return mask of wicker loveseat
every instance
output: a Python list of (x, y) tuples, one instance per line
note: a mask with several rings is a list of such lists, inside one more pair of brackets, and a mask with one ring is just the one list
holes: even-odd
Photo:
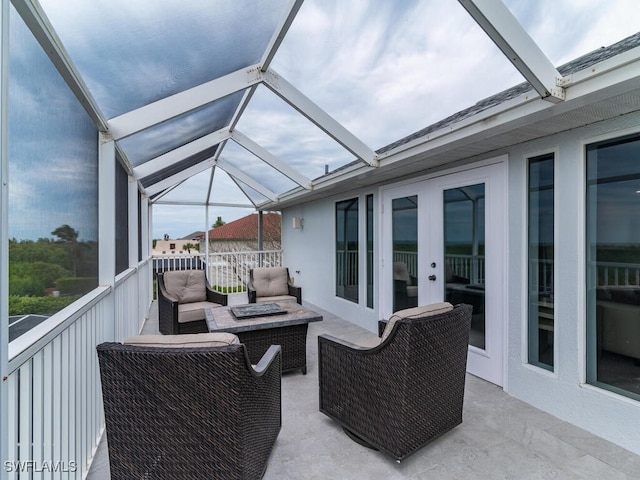
[(208, 331), (205, 319), (204, 309), (228, 304), (227, 295), (212, 290), (207, 284), (204, 270), (185, 270), (183, 271), (170, 271), (163, 273), (158, 273), (157, 278), (158, 311), (159, 319), (159, 329), (161, 333), (169, 335), (188, 333), (202, 333)]
[(366, 348), (326, 335), (318, 336), (320, 411), (338, 422), (352, 438), (388, 454), (400, 461), (462, 422), (462, 417), (468, 344), (472, 307), (462, 304), (435, 315), (425, 307), (417, 307), (394, 313), (396, 318), (381, 343), (373, 348)]
[[(255, 368), (251, 366), (244, 345), (237, 343), (237, 336), (230, 334), (195, 334), (175, 336), (147, 336), (130, 338), (131, 344), (105, 343), (97, 347), (100, 368), (111, 476), (112, 480), (151, 479), (202, 479), (233, 480), (262, 478), (272, 449), (281, 427), (281, 353), (279, 345), (270, 347)], [(211, 336), (223, 336), (222, 341), (209, 342)]]
[(249, 303), (264, 302), (270, 302), (288, 300), (295, 300), (298, 304), (302, 304), (301, 293), (301, 287), (295, 286), (291, 284), (288, 268), (284, 267), (262, 267), (251, 269), (249, 273), (250, 278), (247, 287)]

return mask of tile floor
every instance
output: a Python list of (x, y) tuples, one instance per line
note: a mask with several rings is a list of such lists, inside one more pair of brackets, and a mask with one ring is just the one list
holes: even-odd
[[(640, 479), (640, 457), (509, 396), (501, 388), (470, 375), (467, 379), (463, 423), (399, 464), (378, 452), (363, 447), (349, 439), (338, 425), (318, 411), (317, 362), (317, 335), (327, 333), (363, 345), (375, 344), (378, 340), (374, 334), (311, 305), (306, 305), (324, 315), (324, 322), (309, 324), (308, 347), (308, 372), (306, 376), (298, 372), (284, 375), (282, 381), (283, 424), (263, 480), (361, 480), (377, 479), (445, 480), (554, 479), (565, 480), (582, 479), (605, 480)], [(87, 480), (105, 480), (110, 477), (105, 441), (102, 441)], [(157, 331), (157, 324), (152, 319), (145, 328), (144, 334)], [(158, 315), (152, 310), (151, 319)]]

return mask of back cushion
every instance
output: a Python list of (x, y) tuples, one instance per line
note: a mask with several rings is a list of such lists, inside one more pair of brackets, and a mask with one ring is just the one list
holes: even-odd
[(206, 283), (204, 270), (188, 270), (184, 271), (173, 271), (164, 273), (164, 282), (167, 292), (173, 297), (177, 299), (179, 303), (187, 303), (198, 302), (207, 300), (205, 287)]
[(267, 268), (257, 268), (253, 269), (253, 285), (256, 291), (257, 297), (269, 296), (289, 295), (288, 286), (287, 269), (284, 267), (269, 267)]
[(216, 347), (226, 346), (240, 343), (238, 337), (232, 333), (217, 332), (213, 333), (188, 334), (176, 335), (140, 335), (127, 338), (123, 344), (153, 347), (174, 348)]
[(380, 340), (383, 341), (388, 337), (396, 322), (401, 319), (414, 319), (437, 315), (451, 311), (453, 308), (452, 304), (448, 302), (441, 302), (428, 305), (409, 308), (395, 312), (390, 318)]

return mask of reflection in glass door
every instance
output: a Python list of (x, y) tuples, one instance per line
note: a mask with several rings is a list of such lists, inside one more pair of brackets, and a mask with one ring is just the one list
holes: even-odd
[(469, 344), (483, 350), (486, 348), (485, 320), (485, 186), (484, 183), (443, 190), (443, 218), (445, 281), (445, 300), (453, 304), (465, 303), (473, 306), (473, 316)]
[(393, 266), (392, 270), (393, 278), (393, 312), (418, 305), (418, 214), (417, 195), (392, 199), (392, 244)]

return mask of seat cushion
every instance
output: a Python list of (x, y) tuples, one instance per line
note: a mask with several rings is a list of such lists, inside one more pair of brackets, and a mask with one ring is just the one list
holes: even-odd
[(261, 303), (272, 302), (293, 301), (297, 301), (297, 298), (295, 296), (285, 295), (281, 295), (277, 296), (258, 297), (256, 301)]
[(204, 270), (187, 270), (183, 271), (171, 271), (163, 274), (165, 288), (168, 294), (177, 299), (179, 304), (187, 303), (198, 302), (207, 300), (206, 293), (206, 280)]
[(275, 296), (288, 295), (288, 284), (287, 269), (284, 267), (269, 267), (267, 268), (255, 268), (252, 273), (253, 283), (257, 297), (271, 297)]
[(450, 311), (453, 309), (453, 305), (448, 302), (441, 302), (428, 305), (409, 308), (395, 312), (390, 318), (381, 338), (381, 343), (388, 337), (397, 321), (403, 319), (415, 319), (442, 314)]
[(183, 323), (206, 320), (205, 309), (210, 308), (221, 306), (219, 304), (211, 302), (201, 301), (202, 302), (197, 302), (181, 304), (178, 305), (178, 323)]
[(189, 347), (193, 348), (198, 347), (215, 347), (226, 346), (241, 343), (235, 334), (219, 332), (221, 333), (206, 333), (194, 334), (172, 335), (139, 335), (128, 338), (122, 343), (132, 345), (156, 347), (182, 348)]

